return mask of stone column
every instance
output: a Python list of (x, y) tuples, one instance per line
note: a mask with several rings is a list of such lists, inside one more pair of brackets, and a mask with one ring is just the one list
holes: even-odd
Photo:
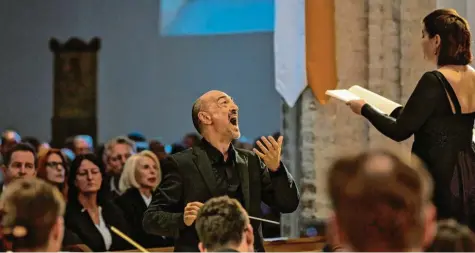
[[(294, 178), (298, 186), (300, 186), (301, 171), (300, 166), (300, 135), (301, 97), (292, 108), (283, 102), (282, 109), (283, 114), (281, 130), (284, 137), (282, 152), (282, 159), (283, 161)], [(281, 215), (281, 236), (285, 237), (294, 238), (300, 237), (299, 227), (299, 215), (301, 206), (299, 206), (298, 210), (290, 214), (285, 214)]]
[[(400, 42), (399, 38), (400, 32), (400, 0), (387, 1), (383, 0), (372, 0), (368, 2), (368, 64), (368, 89), (394, 101), (399, 101), (400, 95), (400, 73), (399, 63), (400, 55)], [(371, 148), (380, 147), (394, 147), (396, 143), (383, 135), (373, 127), (369, 127), (369, 140)]]

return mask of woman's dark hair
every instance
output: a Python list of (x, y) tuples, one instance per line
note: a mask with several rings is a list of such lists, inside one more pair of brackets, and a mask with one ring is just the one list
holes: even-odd
[(40, 151), (38, 149), (41, 143), (40, 142), (37, 138), (29, 136), (22, 138), (22, 142), (27, 143), (28, 143), (34, 148), (35, 152), (36, 152)]
[(101, 186), (97, 194), (97, 198), (98, 204), (101, 204), (108, 199), (108, 194), (105, 177), (105, 170), (100, 164), (99, 160), (96, 155), (90, 153), (76, 156), (71, 165), (70, 169), (70, 173), (68, 179), (68, 202), (74, 203), (78, 204), (78, 198), (79, 190), (75, 184), (75, 182), (78, 170), (84, 160), (87, 160), (98, 166), (101, 174), (102, 178)]
[(104, 144), (100, 144), (95, 150), (95, 153), (98, 159), (101, 166), (105, 168), (106, 164), (104, 164), (102, 157), (103, 157), (105, 150), (105, 146)]
[(450, 65), (466, 65), (472, 63), (471, 42), (471, 31), (470, 33), (468, 22), (453, 9), (437, 9), (426, 16), (423, 20), (426, 31), (431, 39), (438, 34), (440, 37), (440, 46), (437, 53), (439, 53), (437, 63), (439, 66)]

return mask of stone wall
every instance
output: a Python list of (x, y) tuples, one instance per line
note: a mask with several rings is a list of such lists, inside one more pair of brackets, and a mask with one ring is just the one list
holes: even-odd
[[(421, 19), (436, 7), (436, 0), (351, 0), (335, 0), (336, 6), (335, 14), (336, 22), (338, 88), (348, 88), (356, 84), (367, 88), (400, 103), (405, 103), (422, 74), (431, 67), (423, 61), (420, 45)], [(294, 108), (284, 107), (284, 117), (283, 132), (286, 137), (284, 148), (284, 158), (288, 164), (296, 167), (292, 169), (301, 190), (301, 205), (297, 213), (282, 218), (283, 236), (296, 237), (303, 236), (311, 227), (315, 227), (329, 215), (331, 207), (327, 197), (326, 184), (327, 170), (332, 161), (338, 156), (357, 152), (370, 147), (381, 147), (402, 148), (406, 153), (413, 140), (406, 141), (401, 144), (391, 141), (368, 124), (363, 118), (353, 114), (347, 106), (337, 101), (331, 101), (325, 105), (320, 105), (314, 98), (310, 90), (306, 90)]]

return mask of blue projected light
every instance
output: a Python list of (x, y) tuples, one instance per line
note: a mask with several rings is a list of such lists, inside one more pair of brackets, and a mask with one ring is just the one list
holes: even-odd
[(270, 32), (274, 30), (274, 0), (160, 0), (160, 34), (166, 36), (201, 35), (232, 34), (241, 33), (264, 32)]

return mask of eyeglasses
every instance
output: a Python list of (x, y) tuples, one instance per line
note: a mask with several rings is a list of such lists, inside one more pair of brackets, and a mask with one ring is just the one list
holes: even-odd
[(58, 168), (59, 166), (64, 167), (64, 164), (61, 162), (47, 162), (46, 165), (48, 167), (54, 168)]

